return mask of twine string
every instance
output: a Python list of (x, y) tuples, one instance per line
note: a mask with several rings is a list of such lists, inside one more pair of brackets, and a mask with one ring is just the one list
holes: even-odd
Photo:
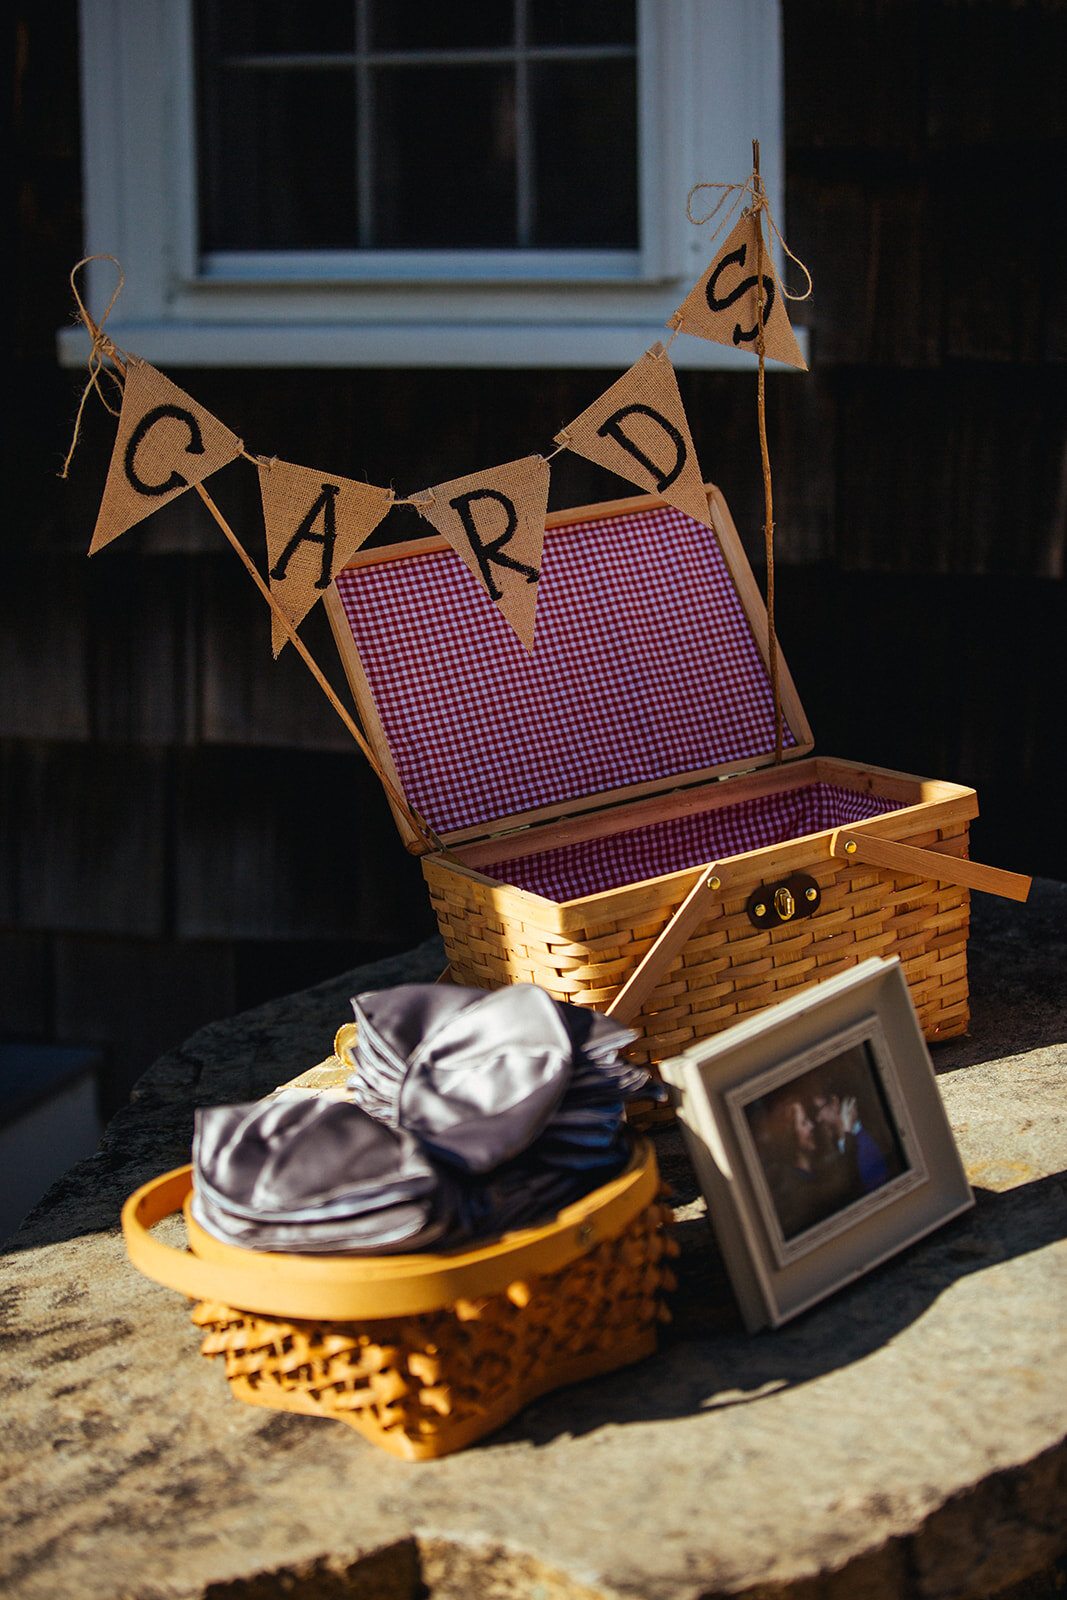
[[(795, 293), (790, 291), (782, 280), (778, 280), (780, 289), (785, 298), (797, 303), (807, 300), (813, 292), (813, 283), (810, 272), (802, 260), (791, 251), (776, 224), (768, 205), (764, 199), (762, 209), (766, 216), (769, 228), (780, 245), (785, 255), (800, 268), (806, 278), (807, 286), (803, 293)], [(775, 273), (777, 279), (779, 274)]]
[[(811, 274), (805, 264), (788, 246), (772, 215), (757, 167), (745, 183), (725, 184), (701, 183), (693, 186), (687, 197), (686, 212), (688, 220), (696, 226), (703, 226), (714, 218), (732, 195), (737, 196), (710, 237), (709, 244), (713, 242), (734, 218), (743, 200), (748, 197), (748, 213), (765, 214), (770, 232), (778, 242), (785, 256), (797, 266), (805, 276), (807, 286), (801, 294), (789, 290), (779, 276), (771, 259), (770, 266), (784, 298), (799, 303), (809, 298), (813, 289)], [(722, 191), (714, 206), (702, 217), (693, 216), (692, 199), (702, 189)]]
[(775, 764), (781, 764), (783, 757), (783, 727), (774, 608), (774, 526), (772, 484), (766, 425), (765, 380), (765, 336), (764, 315), (765, 297), (763, 283), (764, 246), (760, 212), (767, 210), (765, 195), (759, 169), (759, 143), (753, 140), (753, 172), (751, 182), (756, 196), (753, 211), (756, 236), (756, 288), (758, 379), (757, 406), (765, 505), (764, 538), (765, 542), (768, 638), (768, 665), (772, 691), (774, 719)]
[[(726, 184), (701, 182), (692, 187), (687, 197), (686, 212), (688, 220), (696, 226), (704, 226), (716, 216), (732, 195), (736, 197), (711, 236), (712, 242), (718, 236), (734, 217), (746, 194), (752, 194), (751, 178), (743, 183)], [(702, 217), (693, 216), (692, 204), (694, 196), (700, 191), (705, 190), (721, 191), (719, 198), (711, 209)]]
[[(397, 497), (393, 494), (393, 503), (397, 505), (411, 505), (418, 509), (433, 506), (436, 502), (436, 497), (432, 488), (425, 488), (405, 497)], [(536, 458), (546, 462), (562, 450), (566, 448), (566, 444), (560, 444), (547, 456), (540, 455)]]
[[(91, 338), (91, 349), (88, 361), (89, 376), (83, 390), (76, 414), (71, 442), (59, 478), (66, 479), (80, 436), (83, 413), (90, 392), (95, 390), (106, 410), (117, 418), (120, 413), (110, 403), (101, 386), (101, 376), (108, 376), (122, 395), (123, 382), (105, 363), (109, 361), (124, 375), (131, 358), (102, 331), (124, 285), (124, 272), (116, 257), (105, 254), (82, 258), (71, 271), (69, 280), (78, 309), (78, 313)], [(84, 302), (77, 283), (77, 274), (92, 261), (111, 261), (118, 271), (118, 281), (99, 324), (95, 323)]]

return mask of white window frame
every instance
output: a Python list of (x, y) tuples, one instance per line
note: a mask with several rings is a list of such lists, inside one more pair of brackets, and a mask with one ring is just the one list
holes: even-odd
[[(780, 0), (638, 0), (639, 163), (641, 246), (638, 251), (380, 251), (361, 255), (244, 253), (200, 259), (197, 251), (195, 97), (191, 0), (80, 0), (86, 255), (109, 254), (122, 262), (126, 285), (107, 325), (114, 342), (161, 366), (353, 366), (626, 367), (665, 332), (664, 323), (709, 262), (711, 228), (694, 228), (686, 218), (686, 195), (696, 182), (741, 182), (751, 170), (751, 139), (760, 140), (761, 170), (773, 216), (782, 227), (783, 139)], [(684, 334), (670, 348), (678, 367), (751, 366), (748, 354)], [(89, 269), (90, 308), (99, 316), (115, 285), (114, 267), (98, 262)], [(84, 331), (70, 327), (58, 333), (60, 360), (67, 365), (82, 365), (88, 351)]]

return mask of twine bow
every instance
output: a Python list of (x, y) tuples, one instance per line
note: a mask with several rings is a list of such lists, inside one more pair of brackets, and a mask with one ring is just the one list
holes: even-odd
[[(770, 232), (778, 242), (785, 256), (799, 267), (806, 279), (807, 286), (803, 293), (792, 293), (783, 282), (779, 285), (785, 298), (799, 303), (810, 297), (813, 287), (811, 275), (805, 264), (789, 248), (775, 222), (767, 201), (765, 191), (757, 169), (744, 183), (724, 184), (702, 182), (694, 185), (687, 196), (686, 211), (688, 220), (696, 226), (704, 226), (714, 218), (732, 194), (737, 197), (711, 236), (709, 243), (713, 242), (732, 220), (742, 202), (747, 197), (749, 202), (745, 213), (761, 212), (765, 215)], [(692, 199), (702, 190), (722, 191), (714, 206), (702, 217), (693, 216)]]
[[(105, 363), (110, 362), (124, 373), (131, 358), (102, 331), (124, 285), (124, 272), (116, 257), (105, 254), (82, 258), (70, 272), (70, 282), (80, 318), (90, 335), (92, 346), (88, 362), (89, 373), (76, 414), (72, 440), (60, 477), (66, 479), (79, 440), (82, 417), (90, 392), (95, 390), (106, 410), (117, 418), (121, 412), (111, 405), (101, 386), (101, 375), (111, 378), (121, 398), (123, 386), (119, 378)], [(95, 323), (80, 294), (76, 275), (92, 261), (111, 261), (118, 271), (119, 279), (99, 324)]]

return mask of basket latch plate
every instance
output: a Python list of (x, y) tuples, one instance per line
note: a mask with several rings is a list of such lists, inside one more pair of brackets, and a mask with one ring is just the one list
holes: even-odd
[(821, 892), (815, 879), (808, 874), (794, 874), (789, 877), (760, 886), (748, 898), (746, 909), (750, 921), (754, 927), (762, 929), (776, 927), (788, 922), (803, 920), (817, 911), (821, 900)]

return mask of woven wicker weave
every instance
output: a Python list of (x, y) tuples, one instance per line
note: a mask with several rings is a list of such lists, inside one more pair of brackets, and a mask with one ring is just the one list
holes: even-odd
[[(564, 1211), (551, 1224), (505, 1237), (480, 1248), (446, 1256), (278, 1258), (216, 1244), (205, 1258), (171, 1249), (150, 1237), (149, 1227), (188, 1197), (188, 1168), (166, 1176), (130, 1196), (122, 1220), (131, 1259), (148, 1275), (190, 1294), (224, 1290), (229, 1275), (236, 1297), (283, 1304), (287, 1314), (237, 1309), (220, 1298), (200, 1298), (191, 1318), (204, 1332), (203, 1355), (221, 1356), (233, 1394), (248, 1403), (342, 1420), (394, 1455), (409, 1460), (431, 1459), (458, 1450), (501, 1426), (532, 1399), (554, 1388), (616, 1369), (654, 1353), (659, 1323), (669, 1319), (662, 1297), (675, 1286), (668, 1262), (677, 1252), (651, 1146), (641, 1142), (628, 1172)], [(412, 1313), (383, 1316), (362, 1314), (375, 1303), (419, 1306)], [(317, 1306), (335, 1303), (360, 1311), (355, 1317), (323, 1316)], [(187, 1219), (191, 1246), (208, 1249), (205, 1238)], [(312, 1316), (293, 1316), (291, 1307), (303, 1298)], [(467, 1292), (448, 1299), (453, 1283)], [(559, 1260), (557, 1270), (538, 1270)]]
[[(948, 1038), (966, 1031), (969, 1016), (966, 959), (970, 893), (966, 888), (834, 858), (829, 853), (830, 830), (716, 862), (722, 891), (631, 1021), (641, 1036), (633, 1057), (653, 1065), (794, 989), (808, 986), (873, 956), (899, 956), (927, 1039)], [(689, 870), (562, 903), (516, 888), (442, 856), (428, 856), (422, 862), (454, 981), (487, 988), (521, 981), (539, 983), (557, 998), (606, 1010), (677, 910), (702, 869)], [(969, 816), (977, 810), (972, 790), (911, 780), (917, 788), (913, 803), (855, 828), (957, 859), (967, 858)], [(762, 884), (798, 870), (812, 875), (822, 894), (817, 914), (765, 930), (753, 926), (745, 908), (750, 893)], [(944, 798), (921, 800), (918, 791), (942, 790)]]
[(666, 1207), (649, 1206), (616, 1240), (601, 1244), (572, 1266), (483, 1300), (465, 1301), (440, 1312), (368, 1323), (293, 1322), (245, 1314), (211, 1302), (200, 1302), (191, 1317), (205, 1332), (202, 1354), (223, 1357), (226, 1374), (235, 1396), (250, 1403), (344, 1420), (391, 1453), (413, 1460), (436, 1457), (463, 1447), (511, 1419), (528, 1402), (551, 1389), (603, 1373), (654, 1353), (657, 1323), (664, 1316), (661, 1293), (674, 1283), (664, 1261)]

